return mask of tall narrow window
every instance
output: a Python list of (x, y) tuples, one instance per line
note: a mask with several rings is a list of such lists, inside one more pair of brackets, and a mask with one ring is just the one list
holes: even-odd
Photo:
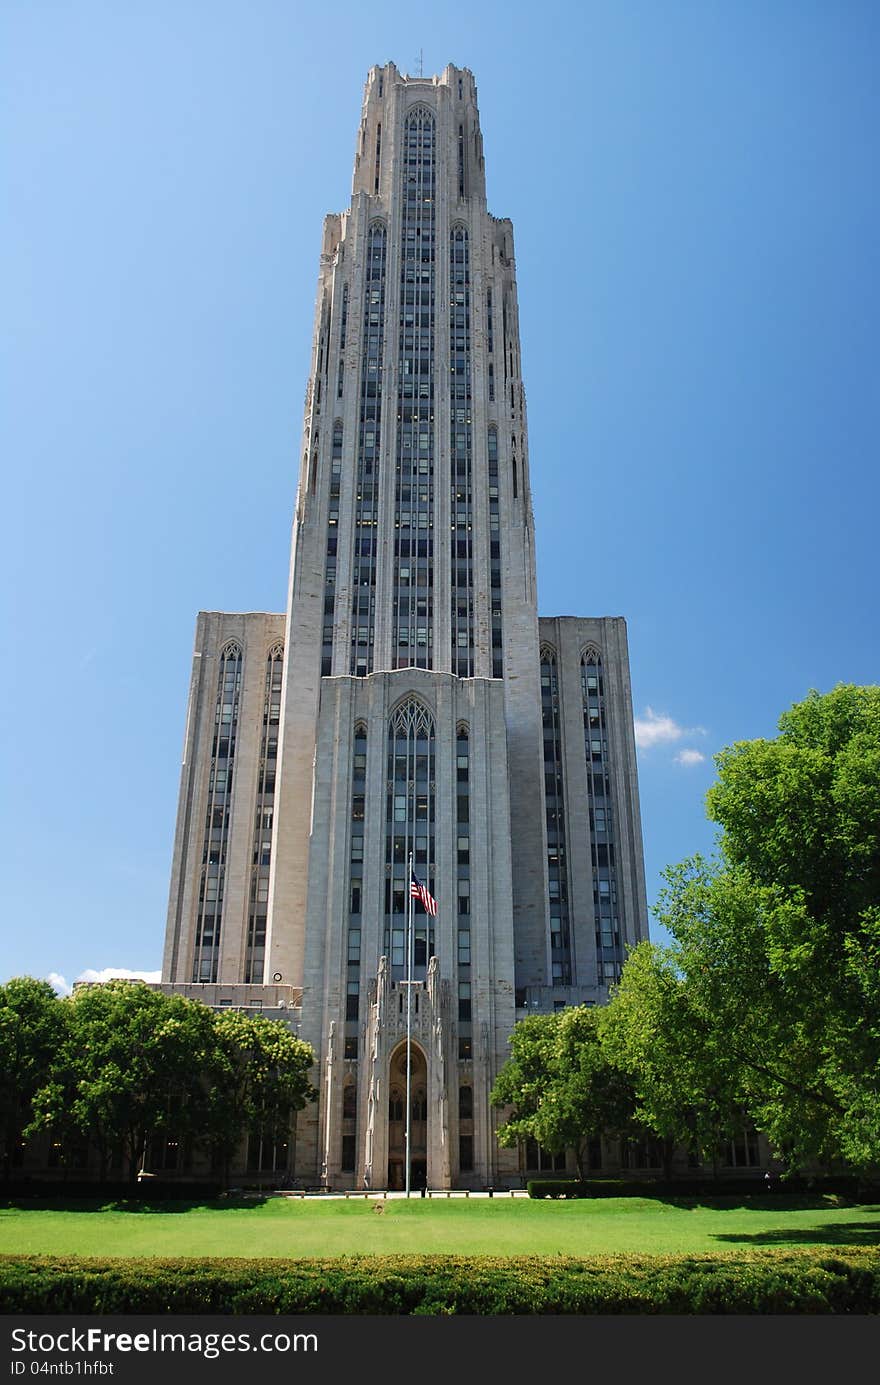
[(343, 1089), (343, 1108), (342, 1113), (344, 1121), (349, 1120), (355, 1120), (357, 1112), (357, 1090), (354, 1082), (347, 1082)]
[[(434, 723), (429, 711), (418, 699), (410, 697), (397, 708), (390, 720), (387, 751), (386, 847), (385, 854), (386, 878), (384, 952), (390, 958), (393, 978), (402, 979), (406, 966), (406, 913), (408, 906), (408, 860), (412, 852), (416, 876), (434, 893), (435, 827), (435, 738)], [(434, 953), (434, 920), (417, 905), (414, 909), (414, 975), (416, 979), (425, 979), (428, 960)]]
[(382, 128), (381, 123), (377, 123), (375, 158), (374, 183), (374, 193), (378, 196), (380, 187), (381, 146), (382, 134)]
[(218, 680), (202, 861), (196, 921), (194, 952), (191, 977), (193, 982), (215, 982), (218, 974), (226, 863), (230, 826), (234, 761), (239, 717), (242, 671), (242, 648), (236, 641), (229, 641), (219, 656)]
[(369, 227), (363, 311), (363, 334), (361, 348), (360, 410), (357, 452), (349, 673), (363, 677), (373, 670), (375, 628), (375, 603), (380, 454), (383, 392), (381, 365), (384, 333), (386, 277), (386, 228), (381, 222), (375, 222)]
[(464, 980), (468, 977), (472, 959), (471, 953), (470, 865), (471, 853), (470, 830), (470, 764), (468, 727), (462, 724), (458, 727), (456, 742), (456, 850), (457, 872), (457, 933), (459, 974)]
[(264, 704), (249, 894), (249, 910), (244, 979), (247, 983), (262, 984), (264, 977), (269, 881), (274, 819), (274, 801), (278, 744), (279, 713), (282, 688), (283, 644), (277, 641), (267, 653)]
[(555, 985), (571, 984), (571, 962), (566, 830), (564, 804), (563, 765), (559, 705), (558, 672), (555, 652), (546, 644), (540, 650), (540, 668), (548, 864), (548, 875), (552, 979)]
[(497, 428), (491, 427), (488, 432), (488, 471), (489, 493), (491, 631), (492, 651), (492, 677), (497, 678), (503, 677), (502, 593), (498, 445)]
[(326, 293), (322, 296), (321, 317), (321, 324), (319, 334), (316, 364), (316, 402), (320, 402), (320, 376), (324, 366), (324, 359), (327, 325)]
[(348, 990), (348, 998), (359, 993), (364, 860), (364, 847), (366, 831), (366, 774), (367, 732), (364, 723), (357, 723), (354, 731), (351, 790), (349, 870), (349, 909), (347, 947), (347, 977), (349, 986), (354, 986), (354, 991)]
[(594, 647), (588, 647), (581, 658), (581, 680), (590, 836), (590, 850), (593, 879), (593, 899), (599, 984), (608, 984), (619, 978), (623, 957), (619, 918), (615, 850), (614, 810), (609, 754), (603, 667), (601, 655)]
[(333, 424), (325, 568), (324, 599), (322, 629), (321, 669), (322, 676), (330, 675), (332, 668), (338, 538), (343, 441), (343, 423), (338, 418)]
[(452, 230), (450, 240), (450, 461), (451, 483), (450, 508), (451, 668), (459, 677), (472, 677), (474, 673), (474, 597), (473, 562), (472, 461), (470, 273), (468, 231), (458, 225)]
[(434, 119), (428, 111), (418, 108), (410, 112), (404, 125), (401, 197), (400, 311), (398, 326), (398, 418), (395, 463), (396, 467), (392, 666), (433, 668), (435, 397), (435, 200), (436, 160)]
[(506, 388), (508, 371), (507, 370), (508, 360), (507, 351), (508, 329), (508, 319), (507, 302), (506, 297), (502, 296), (502, 356), (504, 368), (504, 380)]
[(458, 195), (461, 200), (465, 197), (465, 151), (464, 126), (460, 124), (458, 130)]
[(458, 1018), (460, 1022), (470, 1022), (472, 1019), (472, 1004), (471, 983), (467, 981), (459, 981), (458, 986)]
[(345, 351), (347, 328), (349, 291), (347, 283), (344, 283), (342, 291), (341, 322), (340, 329), (340, 350)]

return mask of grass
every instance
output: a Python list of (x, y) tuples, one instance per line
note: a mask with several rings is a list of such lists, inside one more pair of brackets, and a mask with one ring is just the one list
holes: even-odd
[(356, 1254), (551, 1255), (591, 1256), (618, 1253), (645, 1255), (731, 1252), (760, 1247), (880, 1246), (880, 1206), (842, 1205), (832, 1197), (805, 1199), (757, 1196), (737, 1199), (629, 1198), (574, 1201), (533, 1201), (528, 1199), (341, 1201), (272, 1198), (238, 1203), (162, 1204), (79, 1202), (45, 1205), (22, 1202), (0, 1204), (0, 1253), (115, 1257), (324, 1257)]

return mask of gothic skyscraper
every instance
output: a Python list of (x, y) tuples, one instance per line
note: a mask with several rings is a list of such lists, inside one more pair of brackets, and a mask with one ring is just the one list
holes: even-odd
[(291, 1171), (306, 1182), (396, 1187), (404, 1183), (405, 955), (410, 859), (440, 906), (435, 920), (415, 906), (411, 1168), (433, 1187), (516, 1180), (531, 1156), (497, 1149), (488, 1095), (516, 1019), (526, 1013), (605, 998), (628, 945), (645, 936), (647, 927), (626, 634), (622, 618), (538, 618), (525, 396), (522, 383), (512, 225), (488, 213), (476, 89), (471, 72), (450, 66), (437, 78), (405, 77), (390, 63), (367, 76), (349, 210), (325, 218), (285, 616), (201, 613), (197, 628), (163, 975), (164, 982), (214, 1003), (258, 1005), (291, 1018), (319, 1056), (319, 1102), (299, 1117), (294, 1151), (276, 1132), (263, 1132), (248, 1155), (253, 1171)]

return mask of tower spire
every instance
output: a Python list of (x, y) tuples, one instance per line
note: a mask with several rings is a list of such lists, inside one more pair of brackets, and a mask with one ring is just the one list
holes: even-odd
[[(319, 1110), (302, 1114), (296, 1141), (297, 1173), (332, 1185), (478, 1184), (519, 1175), (514, 1157), (495, 1151), (488, 1095), (518, 1013), (600, 1000), (646, 918), (625, 631), (621, 620), (538, 620), (526, 409), (522, 383), (513, 226), (488, 212), (474, 77), (452, 64), (428, 81), (420, 48), (417, 77), (402, 76), (392, 63), (372, 69), (365, 88), (349, 208), (324, 220), (286, 616), (211, 614), (200, 616), (166, 951), (166, 981), (218, 988), (216, 1003), (292, 1005), (320, 1063)], [(412, 919), (413, 866), (445, 906)]]

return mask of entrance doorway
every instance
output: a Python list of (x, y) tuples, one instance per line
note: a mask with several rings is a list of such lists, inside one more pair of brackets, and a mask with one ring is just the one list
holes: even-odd
[(418, 1158), (414, 1157), (412, 1162), (411, 1183), (411, 1189), (418, 1191), (427, 1187), (427, 1163), (426, 1159)]
[[(405, 1189), (406, 1129), (406, 1042), (392, 1053), (389, 1066), (388, 1143), (388, 1190), (401, 1190)], [(425, 1055), (417, 1045), (411, 1044), (410, 1186), (414, 1191), (427, 1187), (427, 1139), (428, 1117), (427, 1090), (427, 1065)]]

